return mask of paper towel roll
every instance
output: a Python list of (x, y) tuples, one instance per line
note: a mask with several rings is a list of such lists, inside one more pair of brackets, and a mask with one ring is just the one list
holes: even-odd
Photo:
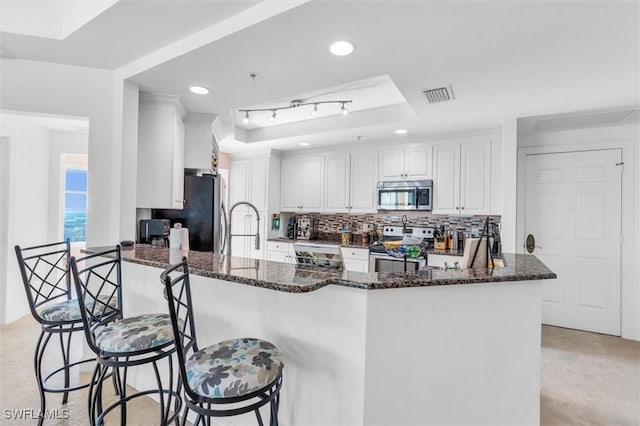
[(170, 228), (169, 243), (169, 247), (173, 249), (189, 250), (189, 236), (187, 228)]

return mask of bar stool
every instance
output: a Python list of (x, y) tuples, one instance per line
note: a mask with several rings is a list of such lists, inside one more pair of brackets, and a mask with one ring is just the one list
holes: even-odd
[(197, 341), (189, 279), (187, 260), (183, 258), (182, 262), (166, 269), (160, 276), (164, 285), (179, 362), (180, 379), (184, 386), (186, 407), (182, 419), (182, 424), (186, 426), (188, 410), (193, 410), (197, 415), (193, 426), (201, 424), (210, 425), (210, 417), (225, 417), (254, 412), (259, 425), (264, 425), (259, 409), (270, 402), (270, 426), (278, 425), (279, 394), (283, 379), (284, 357), (275, 345), (267, 341), (254, 338), (241, 338), (226, 340), (201, 349)]
[[(89, 387), (90, 382), (74, 385), (70, 385), (70, 368), (85, 363), (94, 362), (95, 358), (71, 362), (70, 353), (72, 334), (83, 329), (79, 299), (72, 298), (69, 267), (70, 249), (70, 241), (59, 242), (23, 248), (18, 245), (14, 247), (30, 310), (33, 317), (42, 326), (34, 354), (34, 365), (40, 399), (39, 426), (43, 423), (46, 406), (45, 393), (63, 393), (62, 405), (67, 403), (69, 392)], [(62, 358), (62, 366), (45, 376), (43, 372), (43, 362), (48, 344), (52, 336), (58, 336)], [(55, 387), (48, 382), (60, 373), (64, 373), (64, 384), (60, 387)], [(118, 303), (117, 299), (108, 300), (101, 299), (112, 308)]]
[[(124, 318), (122, 308), (121, 262), (120, 247), (78, 258), (70, 258), (70, 267), (80, 304), (87, 307), (81, 313), (87, 343), (97, 357), (97, 363), (89, 393), (89, 416), (92, 424), (99, 425), (104, 424), (104, 417), (114, 409), (120, 407), (121, 426), (126, 424), (128, 401), (146, 395), (157, 394), (160, 401), (160, 425), (166, 425), (177, 420), (182, 404), (179, 388), (174, 389), (172, 354), (176, 351), (169, 314), (154, 313)], [(127, 396), (126, 387), (128, 367), (151, 364), (156, 377), (157, 389), (139, 391)], [(102, 401), (102, 383), (110, 369), (114, 372), (119, 400), (104, 408)], [(160, 359), (168, 362), (169, 386), (164, 389), (158, 366)], [(116, 309), (109, 309), (103, 300), (120, 300)], [(173, 398), (175, 398), (173, 415), (170, 413)]]

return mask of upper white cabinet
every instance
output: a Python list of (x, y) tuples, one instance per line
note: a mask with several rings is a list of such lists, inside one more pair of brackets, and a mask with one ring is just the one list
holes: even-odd
[(318, 212), (322, 211), (323, 184), (324, 156), (312, 156), (310, 157), (295, 157), (283, 159), (281, 165), (281, 210), (287, 212)]
[(184, 110), (178, 97), (145, 93), (140, 93), (138, 136), (137, 208), (162, 208), (183, 209), (184, 157), (185, 129), (183, 124)]
[(184, 118), (185, 131), (184, 168), (201, 169), (207, 170), (211, 168), (212, 142), (212, 124), (216, 116), (212, 114), (198, 113), (188, 112)]
[(432, 176), (432, 146), (427, 146), (413, 147), (405, 149), (385, 151), (380, 152), (379, 157), (379, 180), (409, 180), (430, 179)]
[(234, 204), (241, 201), (247, 201), (253, 204), (259, 210), (267, 210), (268, 181), (268, 156), (263, 157), (239, 160), (232, 160), (230, 164), (230, 207)]
[(325, 157), (325, 193), (324, 212), (357, 213), (367, 213), (376, 212), (377, 154), (373, 152), (356, 152), (350, 154), (346, 153), (330, 154)]
[(469, 215), (490, 213), (491, 163), (491, 141), (480, 141), (476, 142), (470, 142), (435, 145), (434, 150), (434, 163), (433, 178), (434, 182), (433, 213), (438, 214), (462, 214)]

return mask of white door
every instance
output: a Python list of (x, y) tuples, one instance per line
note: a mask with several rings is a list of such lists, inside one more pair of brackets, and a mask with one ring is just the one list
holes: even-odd
[(490, 201), (491, 146), (490, 142), (475, 142), (469, 143), (461, 144), (460, 151), (460, 213), (465, 214), (488, 214), (490, 209), (489, 205)]
[(384, 151), (379, 153), (379, 180), (398, 180), (404, 178), (404, 150), (396, 150), (394, 151)]
[(320, 212), (322, 208), (323, 180), (324, 158), (320, 156), (307, 159), (301, 163), (302, 167), (299, 174), (294, 178), (298, 180), (300, 186), (299, 189), (301, 209), (306, 212)]
[(543, 292), (542, 323), (620, 336), (621, 187), (621, 149), (605, 150), (530, 155), (526, 157), (525, 235), (534, 235), (536, 249), (532, 252), (558, 276), (558, 280), (544, 280)]
[(433, 214), (456, 214), (460, 212), (460, 173), (459, 169), (460, 165), (460, 146), (457, 144), (446, 144), (434, 146), (434, 158), (433, 183), (434, 187), (433, 202)]
[(325, 162), (325, 196), (324, 211), (338, 213), (348, 213), (349, 209), (349, 154), (327, 155)]
[(360, 152), (351, 154), (351, 168), (350, 179), (351, 183), (350, 194), (350, 213), (376, 213), (377, 209), (377, 193), (376, 189), (377, 179), (377, 154), (374, 152)]
[(420, 179), (430, 179), (432, 176), (432, 146), (427, 147), (406, 149), (405, 154), (405, 177), (409, 179), (419, 180)]

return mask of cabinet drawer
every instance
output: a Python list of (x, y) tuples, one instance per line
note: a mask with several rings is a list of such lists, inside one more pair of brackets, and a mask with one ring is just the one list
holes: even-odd
[(280, 252), (287, 253), (289, 252), (291, 244), (289, 243), (281, 242), (267, 241), (267, 250), (270, 251)]
[(369, 255), (369, 249), (348, 248), (344, 247), (346, 248), (341, 248), (342, 255), (344, 259), (364, 260), (368, 261)]

